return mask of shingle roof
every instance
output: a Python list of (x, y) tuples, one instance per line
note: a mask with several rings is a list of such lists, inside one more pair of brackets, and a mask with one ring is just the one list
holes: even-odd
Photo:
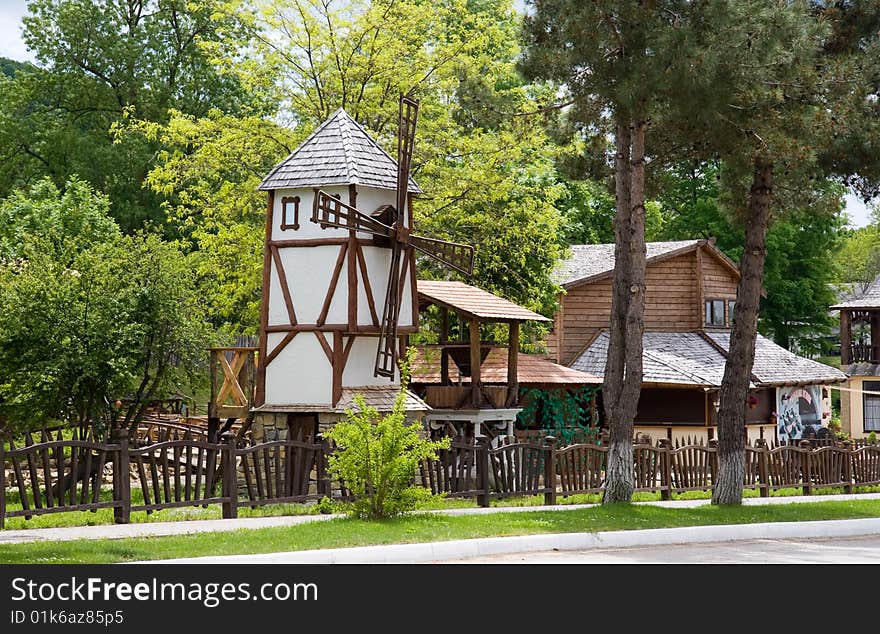
[(479, 288), (455, 281), (440, 281), (418, 280), (417, 285), (421, 303), (437, 303), (481, 320), (520, 321), (551, 321), (541, 315)]
[[(553, 274), (553, 280), (564, 286), (611, 272), (614, 267), (614, 243), (610, 244), (595, 244), (575, 245), (569, 246), (571, 254), (566, 260), (559, 263)], [(649, 260), (680, 251), (684, 252), (701, 244), (709, 244), (708, 240), (686, 240), (682, 241), (654, 242), (646, 242), (646, 259)]]
[[(340, 400), (335, 407), (325, 404), (300, 404), (284, 405), (268, 404), (253, 409), (258, 412), (299, 412), (344, 413), (349, 409), (356, 409), (355, 395), (360, 394), (364, 397), (366, 405), (374, 407), (381, 412), (387, 412), (392, 410), (398, 391), (398, 387), (390, 385), (388, 386), (363, 386), (343, 388)], [(423, 412), (431, 409), (424, 401), (408, 390), (405, 405), (406, 412)]]
[(865, 362), (861, 362), (843, 366), (840, 368), (848, 376), (866, 376), (873, 377), (880, 376), (880, 364), (877, 364)]
[[(374, 407), (381, 412), (392, 411), (398, 392), (398, 388), (393, 386), (365, 386), (352, 388), (343, 388), (340, 400), (334, 411), (343, 412), (350, 409), (357, 411), (355, 399), (357, 395), (363, 396), (366, 406)], [(408, 390), (405, 405), (405, 411), (427, 411), (431, 409), (424, 401)]]
[[(725, 359), (720, 352), (696, 332), (645, 332), (643, 339), (643, 381), (650, 383), (670, 383), (700, 386), (719, 386), (723, 375)], [(609, 337), (607, 331), (602, 331), (590, 346), (573, 362), (571, 367), (601, 377), (604, 373)]]
[[(259, 190), (318, 187), (355, 184), (384, 189), (397, 190), (397, 162), (383, 150), (353, 118), (340, 108), (314, 131), (304, 142), (285, 159), (274, 167), (259, 185)], [(417, 193), (422, 192), (417, 184), (410, 178), (409, 191)]]
[(871, 282), (871, 283), (863, 293), (856, 293), (850, 298), (840, 302), (830, 307), (831, 309), (852, 308), (856, 309), (863, 308), (880, 308), (880, 275)]
[[(824, 381), (833, 382), (845, 380), (846, 375), (837, 369), (815, 361), (798, 356), (758, 334), (755, 349), (755, 358), (752, 373), (761, 384), (768, 385), (816, 383)], [(722, 348), (725, 352), (729, 350), (730, 332), (708, 332), (704, 334)]]
[[(643, 340), (643, 381), (647, 383), (679, 384), (719, 388), (723, 375), (729, 343), (729, 332), (645, 332)], [(751, 383), (765, 386), (799, 384), (832, 383), (845, 380), (846, 376), (835, 368), (795, 355), (758, 334)], [(603, 330), (596, 339), (572, 364), (573, 368), (603, 377), (608, 344), (608, 332)]]
[[(582, 385), (597, 385), (603, 381), (598, 377), (570, 368), (556, 364), (546, 359), (537, 356), (519, 353), (517, 361), (517, 382), (522, 385), (537, 384)], [(429, 384), (437, 384), (441, 382), (439, 348), (432, 346), (418, 346), (412, 365), (412, 383)], [(486, 383), (507, 383), (507, 348), (493, 347), (481, 364), (481, 382)], [(455, 380), (456, 368), (454, 362), (450, 365), (451, 378)], [(469, 377), (462, 377), (462, 383), (470, 383)]]

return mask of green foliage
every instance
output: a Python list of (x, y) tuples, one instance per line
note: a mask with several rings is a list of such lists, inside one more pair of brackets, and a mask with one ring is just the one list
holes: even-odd
[(363, 518), (379, 519), (391, 517), (415, 509), (419, 502), (430, 496), (430, 491), (412, 483), (420, 461), (435, 458), (439, 449), (448, 448), (449, 438), (434, 442), (423, 438), (421, 424), (406, 421), (405, 405), (407, 396), (408, 366), (413, 353), (409, 353), (403, 365), (401, 387), (391, 412), (382, 417), (374, 407), (367, 406), (361, 394), (355, 397), (357, 409), (346, 412), (346, 418), (335, 425), (326, 435), (339, 448), (329, 459), (330, 470), (344, 481), (356, 498), (347, 511), (352, 515)]
[(578, 390), (548, 390), (536, 388), (520, 388), (520, 395), (524, 408), (517, 416), (517, 423), (520, 427), (538, 425), (546, 434), (556, 437), (561, 445), (582, 441), (597, 434), (598, 414), (598, 407), (596, 403), (599, 387), (585, 386)]
[[(134, 425), (143, 415), (147, 400), (194, 380), (210, 339), (188, 265), (180, 252), (155, 236), (121, 236), (107, 214), (107, 200), (79, 182), (72, 182), (61, 199), (51, 197), (52, 185), (43, 182), (35, 187), (31, 207), (26, 193), (15, 194), (0, 207), (3, 216), (29, 220), (16, 229), (18, 242), (13, 258), (6, 257), (0, 266), (0, 413), (16, 426), (34, 425), (56, 420), (102, 428), (117, 418), (119, 424)], [(132, 398), (120, 412), (111, 405), (122, 396)]]
[(873, 444), (877, 444), (877, 435), (876, 431), (871, 431), (868, 435), (868, 442), (873, 445)]
[(212, 61), (215, 56), (235, 57), (250, 35), (238, 13), (230, 12), (228, 0), (146, 0), (135, 2), (76, 0), (30, 0), (23, 30), (24, 41), (37, 57), (37, 65), (23, 65), (8, 79), (0, 77), (0, 191), (0, 197), (47, 174), (60, 186), (75, 173), (108, 195), (113, 202), (113, 215), (125, 232), (161, 222), (158, 197), (141, 185), (158, 148), (140, 138), (115, 139), (109, 130), (127, 114), (149, 121), (166, 121), (169, 108), (200, 116), (212, 108), (230, 112), (259, 107), (234, 76), (227, 75)]
[(74, 177), (66, 183), (62, 193), (48, 177), (41, 180), (29, 189), (16, 191), (0, 203), (0, 260), (8, 261), (23, 257), (33, 238), (39, 237), (42, 246), (50, 248), (54, 257), (72, 256), (96, 244), (111, 241), (119, 236), (119, 228), (109, 215), (110, 201), (104, 196), (94, 192), (90, 185)]

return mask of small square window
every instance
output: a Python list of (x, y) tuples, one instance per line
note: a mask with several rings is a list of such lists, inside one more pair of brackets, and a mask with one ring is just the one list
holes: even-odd
[(284, 230), (288, 229), (299, 230), (299, 224), (298, 220), (300, 197), (295, 196), (293, 197), (283, 197), (281, 204), (282, 208), (281, 229)]
[(710, 326), (725, 326), (724, 300), (718, 299), (713, 299), (705, 301), (705, 325)]

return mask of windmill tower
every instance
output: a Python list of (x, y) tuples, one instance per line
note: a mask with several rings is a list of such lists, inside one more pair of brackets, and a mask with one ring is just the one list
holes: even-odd
[[(256, 403), (256, 432), (261, 428), (291, 429), (296, 422), (310, 430), (335, 421), (350, 407), (357, 392), (380, 410), (391, 410), (399, 385), (398, 357), (408, 335), (418, 330), (415, 249), (470, 275), (473, 259), (473, 247), (413, 236), (412, 195), (421, 192), (409, 175), (419, 104), (405, 96), (400, 103), (398, 158), (396, 162), (343, 109), (338, 110), (263, 179), (259, 189), (268, 191)], [(415, 412), (428, 410), (423, 402), (411, 394), (407, 409)]]

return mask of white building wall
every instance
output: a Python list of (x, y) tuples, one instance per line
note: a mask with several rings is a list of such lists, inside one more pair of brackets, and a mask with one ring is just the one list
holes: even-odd
[(378, 343), (378, 337), (358, 336), (352, 346), (343, 376), (343, 385), (350, 386), (386, 386), (399, 384), (399, 375), (396, 371), (393, 383), (388, 377), (374, 377), (375, 361)]
[[(332, 369), (325, 353), (315, 335), (310, 332), (301, 332), (296, 335), (276, 358), (267, 366), (266, 379), (266, 405), (291, 405), (295, 404), (320, 405), (330, 405), (332, 396)], [(267, 340), (269, 351), (273, 350), (285, 333), (269, 333)], [(332, 346), (332, 337), (321, 333)]]

